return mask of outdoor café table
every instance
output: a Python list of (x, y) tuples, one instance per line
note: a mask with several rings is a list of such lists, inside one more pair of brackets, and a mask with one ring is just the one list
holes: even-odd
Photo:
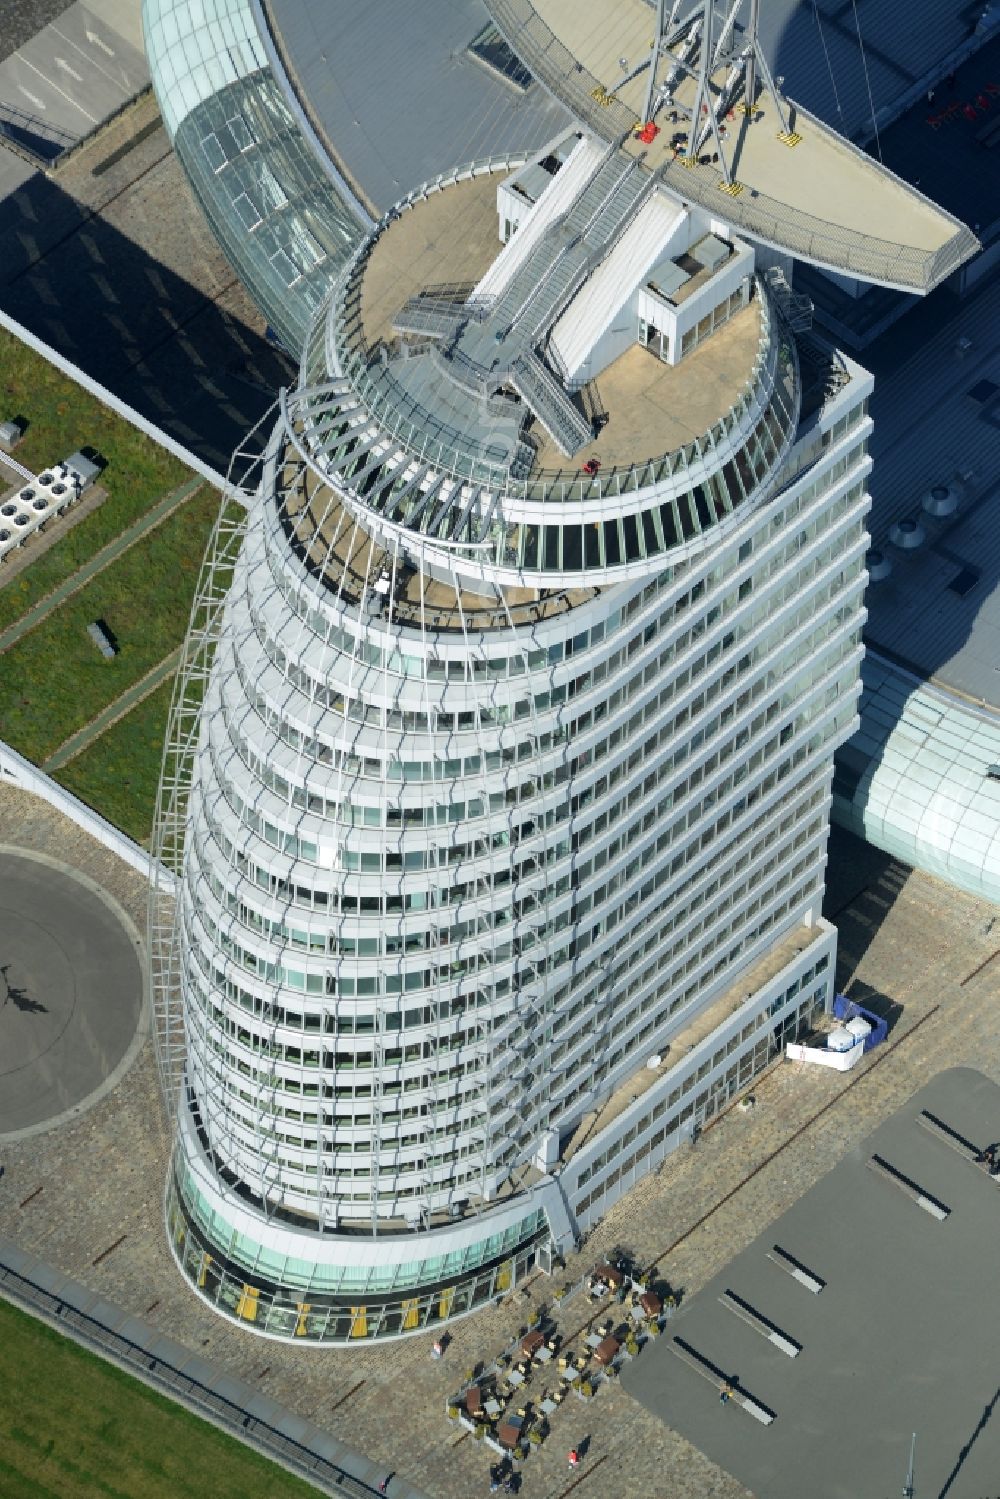
[(598, 1348), (603, 1340), (598, 1334), (591, 1333), (585, 1338), (586, 1345), (592, 1349)]
[(536, 1355), (536, 1362), (544, 1364), (551, 1360), (553, 1356), (553, 1350), (546, 1346), (542, 1346), (538, 1351)]
[(487, 1415), (493, 1418), (497, 1417), (500, 1413), (501, 1409), (500, 1405), (495, 1399), (489, 1398), (484, 1403), (484, 1409)]
[(558, 1408), (557, 1402), (549, 1398), (545, 1398), (540, 1404), (539, 1409), (544, 1414), (550, 1414)]
[(501, 1422), (498, 1427), (497, 1437), (501, 1445), (508, 1448), (513, 1448), (517, 1446), (520, 1438), (521, 1422), (519, 1418), (511, 1418)]
[(647, 1291), (639, 1297), (639, 1303), (644, 1313), (648, 1316), (658, 1316), (662, 1308), (661, 1298), (656, 1293), (651, 1291)]
[(515, 1388), (519, 1387), (524, 1381), (525, 1376), (519, 1370), (513, 1370), (508, 1376), (508, 1383)]
[(521, 1341), (521, 1351), (525, 1357), (530, 1358), (544, 1345), (545, 1339), (543, 1332), (537, 1329), (526, 1334)]
[(619, 1350), (619, 1342), (613, 1337), (609, 1336), (602, 1341), (594, 1351), (594, 1357), (597, 1362), (605, 1366), (611, 1364)]
[(579, 1370), (571, 1366), (560, 1371), (560, 1379), (567, 1383), (571, 1383), (579, 1377)]

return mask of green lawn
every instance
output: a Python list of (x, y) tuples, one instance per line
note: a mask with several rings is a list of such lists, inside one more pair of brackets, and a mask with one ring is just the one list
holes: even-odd
[(9, 1499), (207, 1499), (314, 1499), (317, 1491), (173, 1403), (5, 1302), (0, 1301), (0, 1494)]
[(100, 481), (109, 495), (98, 509), (67, 531), (55, 545), (0, 591), (0, 630), (13, 622), (153, 505), (158, 498), (190, 477), (190, 470), (123, 419), (118, 417), (14, 337), (0, 329), (0, 416), (27, 418), (29, 427), (14, 455), (21, 464), (35, 472), (61, 460), (83, 445), (95, 446), (109, 465)]
[[(170, 677), (53, 775), (56, 780), (138, 842), (149, 847), (164, 740), (175, 676)], [(187, 686), (188, 702), (195, 701), (200, 689), (196, 680)], [(225, 583), (225, 573), (218, 574)]]
[[(37, 764), (41, 764), (60, 744), (168, 655), (184, 638), (199, 569), (219, 503), (217, 494), (206, 486), (0, 657), (0, 736)], [(119, 643), (119, 655), (106, 661), (85, 632), (88, 622), (103, 618)]]
[(148, 847), (151, 832), (166, 726), (175, 677), (171, 677), (61, 769), (54, 772), (54, 779), (101, 814), (134, 840)]

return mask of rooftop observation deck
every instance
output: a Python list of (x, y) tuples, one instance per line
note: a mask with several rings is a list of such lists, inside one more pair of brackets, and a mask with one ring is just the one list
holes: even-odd
[(430, 632), (487, 632), (529, 626), (563, 613), (595, 597), (597, 589), (577, 588), (548, 589), (503, 587), (479, 594), (460, 580), (446, 583), (407, 566), (363, 528), (329, 487), (321, 483), (308, 467), (286, 460), (278, 477), (282, 522), (299, 556), (332, 592), (352, 607), (368, 607), (374, 623), (383, 620)]
[[(649, 51), (654, 20), (645, 0), (616, 0), (612, 25), (603, 0), (486, 0), (488, 9), (516, 52), (539, 79), (585, 125), (610, 142), (628, 137), (626, 149), (640, 155), (678, 197), (697, 203), (752, 236), (814, 263), (880, 284), (922, 294), (930, 290), (979, 249), (971, 231), (806, 112), (789, 102), (789, 128), (802, 138), (792, 147), (778, 139), (781, 124), (768, 94), (758, 96), (753, 117), (737, 116), (728, 123), (727, 145), (740, 191), (734, 197), (723, 193), (724, 179), (710, 161), (685, 169), (671, 144), (675, 129), (660, 116), (660, 133), (649, 147), (632, 139), (643, 109), (648, 76), (645, 71), (619, 89), (623, 58), (631, 70)], [(695, 83), (688, 78), (677, 91), (677, 102), (692, 105)], [(873, 224), (882, 229), (880, 237), (870, 234)]]
[[(371, 512), (373, 533), (420, 535), (450, 573), (460, 558), (464, 573), (515, 587), (526, 579), (551, 586), (611, 582), (662, 566), (662, 557), (708, 532), (754, 495), (785, 459), (798, 424), (800, 389), (794, 341), (778, 335), (777, 310), (766, 287), (743, 270), (737, 289), (713, 308), (706, 297), (696, 345), (673, 367), (651, 349), (628, 347), (578, 390), (570, 390), (537, 352), (593, 284), (643, 210), (672, 202), (638, 160), (583, 138), (578, 149), (585, 169), (572, 177), (565, 208), (533, 239), (525, 228), (501, 249), (495, 202), (499, 177), (509, 175), (510, 160), (471, 163), (401, 202), (359, 251), (310, 329), (300, 383), (282, 408), (293, 440), (318, 477), (342, 488), (355, 515)], [(592, 349), (615, 310), (601, 300), (586, 312), (585, 335)], [(511, 250), (515, 267), (490, 295), (482, 290), (497, 266), (508, 270)], [(645, 289), (666, 307), (671, 300), (652, 283)], [(659, 239), (643, 252), (656, 255)]]
[[(635, 345), (603, 371), (593, 389), (573, 399), (582, 412), (589, 401), (608, 416), (598, 436), (586, 446), (585, 457), (596, 457), (604, 470), (655, 460), (701, 437), (734, 406), (751, 376), (758, 353), (761, 328), (760, 304), (755, 300), (674, 367)], [(495, 259), (501, 248), (497, 232), (496, 175), (459, 182), (416, 203), (378, 238), (365, 264), (360, 288), (362, 340), (366, 357), (373, 357), (382, 343), (393, 349), (398, 342), (391, 324), (404, 304), (440, 281), (441, 256), (446, 254), (448, 266), (461, 265), (461, 290), (471, 290)], [(529, 476), (556, 475), (565, 470), (566, 459), (540, 422), (531, 431), (535, 455)]]

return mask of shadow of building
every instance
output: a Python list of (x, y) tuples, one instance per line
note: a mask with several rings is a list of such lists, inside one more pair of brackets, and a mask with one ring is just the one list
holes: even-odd
[[(231, 454), (275, 399), (278, 389), (294, 380), (293, 363), (250, 322), (256, 319), (234, 276), (218, 287), (219, 265), (206, 266), (203, 245), (220, 261), (160, 132), (161, 154), (146, 172), (96, 213), (53, 181), (37, 173), (0, 202), (0, 305), (13, 318), (211, 466), (224, 473)], [(181, 275), (145, 247), (159, 239), (175, 264), (184, 262), (182, 239), (188, 241), (194, 273), (202, 272), (203, 286)]]

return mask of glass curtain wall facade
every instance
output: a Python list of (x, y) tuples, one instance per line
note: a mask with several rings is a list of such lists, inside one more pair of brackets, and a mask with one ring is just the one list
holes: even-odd
[(143, 0), (143, 28), (150, 69), (167, 132), (200, 206), (233, 267), (287, 350), (297, 353), (312, 316), (327, 294), (332, 281), (371, 221), (345, 188), (339, 191), (295, 119), (271, 71), (249, 0), (207, 0), (196, 6), (189, 0)]
[(860, 731), (838, 754), (834, 784), (834, 814), (838, 822), (869, 842), (973, 895), (1000, 904), (1000, 722), (990, 709), (961, 699), (937, 685), (921, 681), (898, 664), (870, 651), (864, 664)]
[[(544, 496), (487, 468), (463, 471), (445, 444), (416, 452), (369, 373), (353, 364), (349, 290), (365, 250), (313, 324), (298, 390), (281, 402), (228, 599), (200, 717), (176, 936), (188, 1054), (167, 1212), (172, 1243), (184, 1274), (220, 1310), (272, 1336), (332, 1342), (405, 1334), (461, 1314), (515, 1284), (543, 1241), (569, 1245), (590, 1215), (574, 1185), (620, 1145), (625, 1124), (610, 1126), (564, 1170), (559, 1159), (580, 1120), (800, 928), (807, 934), (777, 985), (739, 993), (720, 1054), (663, 1079), (662, 1110), (692, 1089), (686, 1121), (772, 1056), (776, 1044), (828, 1002), (833, 934), (819, 926), (834, 749), (856, 728), (867, 509), (868, 380), (859, 373), (837, 395), (837, 412), (802, 422), (795, 342), (760, 283), (752, 288), (761, 341), (742, 394), (718, 430), (623, 481), (577, 480), (576, 544), (537, 545)], [(669, 1147), (661, 1126), (650, 1164)]]

